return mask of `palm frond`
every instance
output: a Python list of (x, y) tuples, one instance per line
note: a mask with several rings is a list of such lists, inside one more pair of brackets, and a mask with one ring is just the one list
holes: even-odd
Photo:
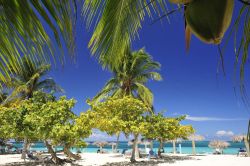
[(139, 83), (135, 83), (136, 87), (137, 86), (136, 90), (137, 88), (137, 97), (141, 99), (144, 103), (151, 107), (153, 104), (153, 94), (150, 89), (149, 89), (143, 84)]
[(85, 0), (83, 8), (83, 14), (85, 18), (87, 25), (89, 29), (93, 28), (94, 30), (93, 34), (89, 43), (89, 47), (91, 48), (91, 54), (99, 56), (100, 60), (104, 66), (110, 65), (116, 66), (122, 59), (130, 46), (131, 42), (138, 36), (138, 30), (142, 27), (142, 23), (146, 14), (151, 15), (152, 11), (156, 12), (165, 9), (165, 1), (159, 0), (150, 1), (144, 0), (108, 0), (103, 1), (101, 0)]
[(48, 78), (44, 80), (41, 80), (43, 81), (36, 83), (38, 84), (35, 84), (34, 90), (36, 91), (40, 90), (53, 91), (57, 92), (64, 93), (64, 90), (58, 85), (56, 83), (52, 78)]
[[(55, 59), (54, 62), (58, 59), (63, 63), (63, 57), (54, 56), (55, 47), (62, 49), (62, 41), (66, 44), (73, 56), (75, 44), (74, 34), (76, 15), (76, 9), (75, 0), (72, 1), (68, 0), (59, 1), (53, 0), (49, 1), (45, 0), (36, 1), (38, 0), (0, 0), (0, 71), (0, 79), (5, 82), (10, 78), (9, 68), (13, 72), (17, 73), (21, 66), (20, 60), (23, 55), (29, 56), (32, 62), (42, 61), (49, 63), (51, 56)], [(55, 38), (57, 45), (53, 45), (52, 38)], [(48, 35), (51, 30), (53, 32), (53, 36)], [(43, 27), (48, 25), (48, 31)], [(41, 24), (44, 20), (45, 24)]]
[(112, 95), (114, 92), (115, 91), (119, 88), (119, 86), (116, 78), (111, 78), (105, 85), (103, 89), (91, 100), (93, 103), (97, 103), (103, 100), (104, 100)]

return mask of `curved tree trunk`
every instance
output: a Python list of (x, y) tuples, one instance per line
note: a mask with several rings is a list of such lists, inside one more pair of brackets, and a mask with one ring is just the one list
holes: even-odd
[(64, 161), (58, 157), (57, 156), (55, 151), (53, 150), (52, 145), (49, 144), (48, 141), (45, 141), (45, 144), (48, 150), (48, 153), (50, 153), (52, 157), (51, 161), (52, 160), (55, 164), (62, 164)]
[(246, 146), (247, 154), (248, 152), (248, 157), (250, 157), (250, 119), (249, 121), (248, 128), (248, 132), (246, 138), (247, 139), (243, 139), (246, 141), (244, 141)]
[(28, 146), (28, 140), (25, 136), (24, 140), (22, 152), (21, 159), (26, 159), (26, 157)]
[(80, 160), (81, 158), (82, 157), (75, 154), (70, 151), (70, 145), (65, 145), (64, 149), (64, 153), (70, 158), (72, 158), (76, 160)]
[(132, 162), (136, 162), (136, 158), (135, 160), (136, 155), (136, 151), (138, 151), (137, 144), (138, 134), (135, 134), (134, 136), (134, 140), (133, 144), (131, 157), (130, 160)]
[(196, 145), (195, 147), (195, 142), (196, 141), (192, 140), (192, 147), (193, 155), (196, 155), (196, 149), (195, 151)]
[(250, 154), (249, 143), (247, 139), (244, 139), (244, 141), (246, 149), (248, 156), (249, 158), (250, 156)]
[(161, 158), (162, 157), (161, 154), (161, 150), (163, 147), (163, 141), (161, 140), (159, 140), (160, 144), (158, 150), (158, 157)]

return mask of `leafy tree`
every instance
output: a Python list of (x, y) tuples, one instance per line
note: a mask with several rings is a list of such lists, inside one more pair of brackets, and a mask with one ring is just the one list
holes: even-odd
[(79, 159), (80, 157), (71, 153), (69, 149), (73, 146), (77, 146), (80, 147), (85, 145), (83, 139), (87, 137), (91, 134), (91, 128), (92, 121), (89, 120), (87, 114), (82, 113), (80, 117), (77, 117), (71, 110), (75, 103), (74, 99), (67, 100), (66, 97), (62, 97), (57, 101), (54, 96), (41, 92), (36, 92), (33, 97), (28, 100), (25, 100), (20, 104), (16, 107), (1, 107), (0, 113), (0, 117), (2, 118), (0, 129), (1, 133), (5, 134), (5, 138), (8, 139), (12, 138), (17, 139), (21, 139), (26, 138), (28, 141), (33, 140), (43, 140), (48, 150), (52, 157), (52, 161), (57, 164), (63, 163), (63, 160), (57, 157), (56, 153), (51, 146), (61, 144), (64, 148), (64, 152), (71, 158)]
[[(33, 110), (33, 113), (26, 116), (26, 122), (32, 124), (36, 129), (36, 133), (38, 137), (42, 140), (44, 140), (47, 147), (52, 156), (52, 160), (56, 163), (60, 163), (63, 161), (56, 156), (56, 152), (53, 150), (51, 145), (56, 145), (60, 144), (64, 147), (64, 151), (70, 158), (79, 159), (81, 157), (72, 153), (69, 149), (73, 146), (83, 146), (85, 145), (82, 139), (88, 137), (91, 133), (91, 122), (86, 114), (82, 113), (80, 117), (77, 117), (71, 110), (75, 103), (74, 99), (67, 100), (66, 97), (62, 97), (58, 100), (50, 100), (46, 102), (33, 102), (34, 96), (27, 104), (27, 109), (31, 111)], [(48, 140), (51, 140), (50, 144)]]
[[(47, 73), (50, 69), (50, 65), (47, 65), (40, 62), (33, 64), (31, 58), (27, 56), (23, 56), (25, 57), (22, 57), (21, 62), (20, 69), (18, 73), (11, 75), (11, 78), (4, 84), (7, 89), (8, 87), (12, 91), (3, 104), (6, 105), (11, 105), (9, 104), (15, 102), (17, 103), (21, 101), (21, 100), (28, 99), (32, 98), (34, 92), (39, 90), (42, 91), (57, 91), (62, 92), (62, 90), (55, 82), (52, 78), (48, 78), (42, 79)], [(23, 159), (25, 158), (28, 145), (27, 146), (28, 143), (26, 138), (24, 138), (24, 142), (22, 155), (21, 158)], [(14, 73), (12, 69), (10, 71)]]
[[(133, 52), (128, 51), (127, 54), (119, 64), (117, 68), (110, 67), (111, 72), (113, 73), (113, 77), (108, 81), (104, 87), (92, 100), (87, 102), (99, 103), (99, 101), (103, 101), (109, 97), (122, 97), (127, 95), (131, 95), (141, 100), (150, 107), (152, 107), (153, 101), (153, 95), (150, 89), (145, 85), (150, 79), (158, 81), (162, 79), (160, 74), (155, 71), (160, 69), (160, 63), (153, 61), (152, 57), (147, 53), (146, 54), (145, 49), (141, 49)], [(117, 136), (117, 143), (116, 148), (117, 150), (120, 132), (114, 132), (109, 134)]]
[(186, 118), (183, 116), (176, 118), (170, 118), (164, 117), (162, 113), (158, 113), (160, 114), (153, 114), (149, 116), (147, 116), (146, 121), (148, 123), (144, 123), (145, 132), (142, 134), (148, 139), (157, 140), (160, 142), (160, 146), (158, 148), (158, 156), (161, 157), (161, 150), (163, 147), (163, 143), (169, 140), (173, 140), (178, 138), (182, 138), (186, 139), (188, 136), (194, 132), (192, 126), (182, 126), (180, 123), (180, 121), (184, 120)]
[(122, 132), (127, 136), (131, 134), (134, 136), (134, 140), (133, 144), (132, 153), (130, 160), (131, 162), (135, 162), (135, 153), (139, 135), (144, 131), (143, 126), (144, 128), (145, 119), (145, 115), (150, 112), (150, 108), (146, 106), (143, 102), (130, 96), (125, 96), (127, 97), (119, 98), (109, 98), (107, 101), (98, 103), (97, 105), (92, 105), (92, 107), (93, 111), (89, 111), (92, 113), (90, 113), (96, 123), (96, 127), (102, 131), (106, 131), (108, 133)]

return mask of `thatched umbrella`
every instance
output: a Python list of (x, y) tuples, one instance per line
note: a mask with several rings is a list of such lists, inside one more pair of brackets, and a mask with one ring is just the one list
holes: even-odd
[(235, 142), (240, 142), (244, 141), (245, 138), (246, 140), (246, 135), (236, 135), (232, 137), (232, 141)]
[(222, 150), (228, 147), (229, 145), (230, 147), (230, 143), (226, 142), (227, 141), (213, 140), (215, 141), (211, 141), (208, 146), (215, 149), (219, 149), (220, 152), (222, 152)]
[(195, 145), (195, 141), (201, 141), (205, 139), (206, 138), (200, 135), (196, 135), (194, 134), (188, 137), (188, 139), (192, 141), (192, 145), (193, 155), (196, 155)]
[(245, 135), (236, 135), (232, 137), (232, 141), (235, 142), (243, 142), (244, 141), (247, 152), (249, 157), (250, 157), (250, 153), (249, 144), (247, 140), (247, 136)]
[(111, 146), (112, 146), (112, 152), (114, 152), (115, 148), (116, 145), (118, 145), (114, 142), (111, 142), (107, 144)]
[(100, 151), (102, 151), (102, 148), (109, 143), (105, 141), (97, 141), (92, 144), (100, 148)]

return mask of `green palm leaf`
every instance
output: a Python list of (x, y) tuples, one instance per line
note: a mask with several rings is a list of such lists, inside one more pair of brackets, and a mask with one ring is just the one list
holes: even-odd
[[(93, 34), (89, 43), (89, 46), (93, 55), (96, 55), (100, 57), (100, 60), (104, 66), (110, 65), (115, 66), (121, 61), (130, 46), (131, 42), (138, 36), (138, 30), (142, 27), (142, 23), (146, 14), (151, 15), (151, 11), (156, 11), (165, 10), (165, 1), (160, 0), (156, 0), (149, 3), (147, 0), (103, 0), (85, 0), (82, 13), (85, 18), (87, 25), (89, 29), (93, 28), (94, 30)], [(150, 11), (150, 6), (152, 7)]]
[[(63, 62), (62, 54), (58, 57), (54, 56), (54, 50), (58, 45), (62, 50), (62, 45), (61, 41), (65, 42), (66, 45), (70, 50), (73, 56), (75, 46), (74, 41), (74, 29), (76, 17), (76, 1), (65, 0), (61, 1), (53, 0), (48, 1), (46, 0), (0, 0), (0, 56), (1, 60), (0, 67), (0, 79), (5, 82), (10, 78), (9, 68), (13, 72), (19, 72), (20, 66), (20, 60), (23, 55), (29, 56), (32, 62), (41, 61), (41, 60), (47, 63), (50, 61), (51, 55), (54, 59), (54, 63), (57, 59)], [(57, 46), (53, 45), (52, 42), (52, 38), (56, 39)], [(48, 35), (51, 30), (53, 32), (53, 36)], [(44, 26), (48, 27), (49, 30), (45, 30)]]
[(153, 61), (152, 57), (147, 53), (146, 54), (145, 49), (141, 49), (133, 52), (128, 52), (127, 56), (123, 57), (122, 61), (114, 68), (110, 67), (110, 69), (113, 74), (113, 78), (108, 81), (104, 87), (92, 100), (92, 102), (97, 103), (100, 101), (105, 100), (109, 97), (121, 97), (127, 95), (131, 95), (141, 100), (151, 108), (153, 104), (153, 95), (151, 91), (145, 85), (150, 79), (158, 81), (162, 79), (160, 74), (155, 71), (160, 69), (160, 63)]

